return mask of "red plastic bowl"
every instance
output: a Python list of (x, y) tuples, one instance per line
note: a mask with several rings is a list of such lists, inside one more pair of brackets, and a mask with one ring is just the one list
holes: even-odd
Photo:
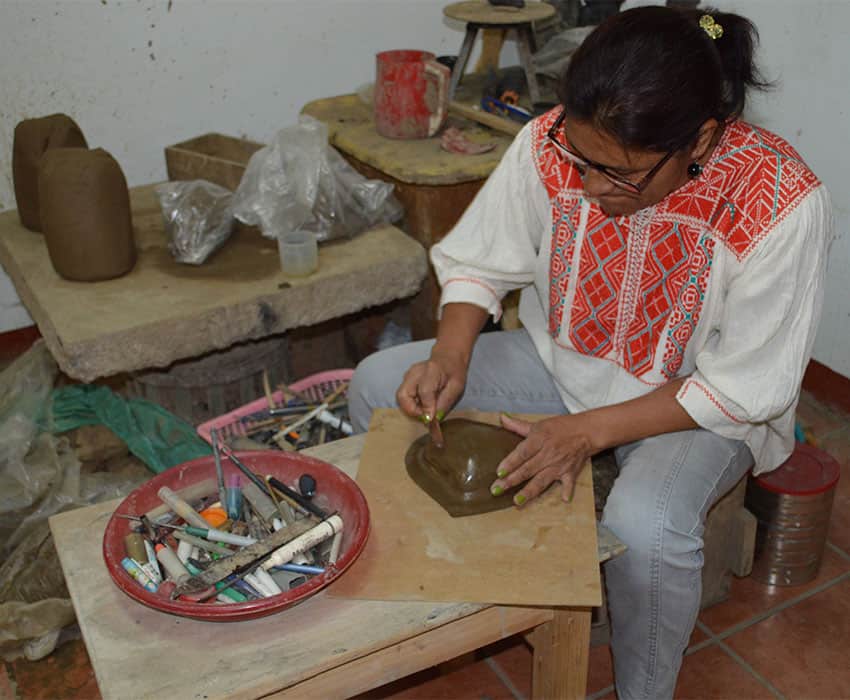
[[(110, 575), (119, 588), (132, 598), (145, 605), (164, 612), (206, 621), (234, 621), (256, 618), (276, 612), (298, 603), (314, 594), (340, 576), (357, 558), (365, 545), (369, 531), (369, 512), (365, 497), (355, 482), (333, 465), (298, 453), (259, 451), (236, 454), (247, 467), (259, 475), (271, 475), (296, 489), (299, 475), (309, 472), (317, 481), (318, 487), (314, 502), (329, 513), (338, 512), (344, 524), (340, 554), (336, 563), (327, 567), (324, 573), (313, 577), (296, 588), (265, 599), (225, 604), (213, 602), (201, 603), (171, 599), (164, 595), (147, 591), (126, 573), (120, 563), (126, 555), (124, 537), (133, 530), (134, 521), (115, 517), (119, 514), (140, 515), (162, 504), (156, 493), (164, 485), (175, 491), (207, 478), (216, 478), (213, 456), (204, 457), (176, 466), (158, 475), (135, 490), (122, 501), (107, 524), (103, 542), (103, 556)], [(227, 459), (223, 459), (225, 481), (232, 472), (241, 474)]]

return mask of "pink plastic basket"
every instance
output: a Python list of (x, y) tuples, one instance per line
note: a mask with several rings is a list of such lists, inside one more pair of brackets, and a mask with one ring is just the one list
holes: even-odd
[[(261, 414), (268, 409), (268, 402), (265, 396), (241, 407), (199, 425), (196, 429), (197, 433), (206, 441), (211, 444), (211, 429), (215, 429), (223, 438), (245, 435), (252, 424), (250, 417), (255, 414)], [(324, 397), (329, 395), (342, 384), (349, 381), (354, 373), (354, 369), (341, 369), (316, 373), (289, 385), (291, 389), (305, 395), (312, 401), (319, 403)], [(277, 405), (284, 405), (284, 396), (282, 391), (277, 391), (272, 394), (274, 400)]]

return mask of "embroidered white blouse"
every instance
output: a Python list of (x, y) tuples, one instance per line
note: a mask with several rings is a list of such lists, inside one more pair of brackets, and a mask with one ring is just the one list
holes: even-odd
[(676, 377), (688, 376), (676, 398), (698, 425), (728, 438), (746, 441), (755, 459), (755, 474), (777, 468), (793, 451), (795, 409), (821, 311), (832, 216), (827, 191), (789, 145), (771, 133), (737, 120), (729, 125), (701, 175), (654, 206), (629, 216), (609, 218), (583, 196), (579, 174), (544, 137), (556, 115), (553, 111), (524, 127), (454, 229), (430, 253), (442, 290), (441, 305), (460, 301), (484, 307), (498, 320), (504, 295), (521, 288), (520, 318), (571, 413), (639, 397)]

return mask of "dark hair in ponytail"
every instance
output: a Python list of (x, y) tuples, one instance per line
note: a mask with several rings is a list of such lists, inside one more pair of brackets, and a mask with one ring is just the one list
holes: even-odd
[[(739, 116), (744, 109), (748, 88), (764, 89), (771, 86), (762, 79), (754, 61), (754, 50), (758, 42), (758, 32), (749, 20), (739, 15), (707, 9), (689, 10), (650, 6), (637, 8), (612, 16), (589, 35), (573, 56), (561, 80), (560, 95), (568, 117), (592, 123), (625, 145), (663, 152), (685, 147), (695, 136), (706, 119), (714, 118), (722, 122)], [(708, 14), (723, 28), (722, 36), (714, 40), (699, 24), (700, 18)]]

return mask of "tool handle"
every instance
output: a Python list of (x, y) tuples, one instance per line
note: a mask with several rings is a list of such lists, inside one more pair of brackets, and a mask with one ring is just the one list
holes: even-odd
[(219, 542), (241, 546), (247, 546), (258, 542), (255, 538), (247, 536), (242, 536), (212, 528), (210, 528), (206, 534), (206, 538), (211, 541)]
[(166, 486), (159, 488), (158, 494), (159, 498), (190, 525), (201, 528), (206, 528), (208, 524), (190, 505)]

